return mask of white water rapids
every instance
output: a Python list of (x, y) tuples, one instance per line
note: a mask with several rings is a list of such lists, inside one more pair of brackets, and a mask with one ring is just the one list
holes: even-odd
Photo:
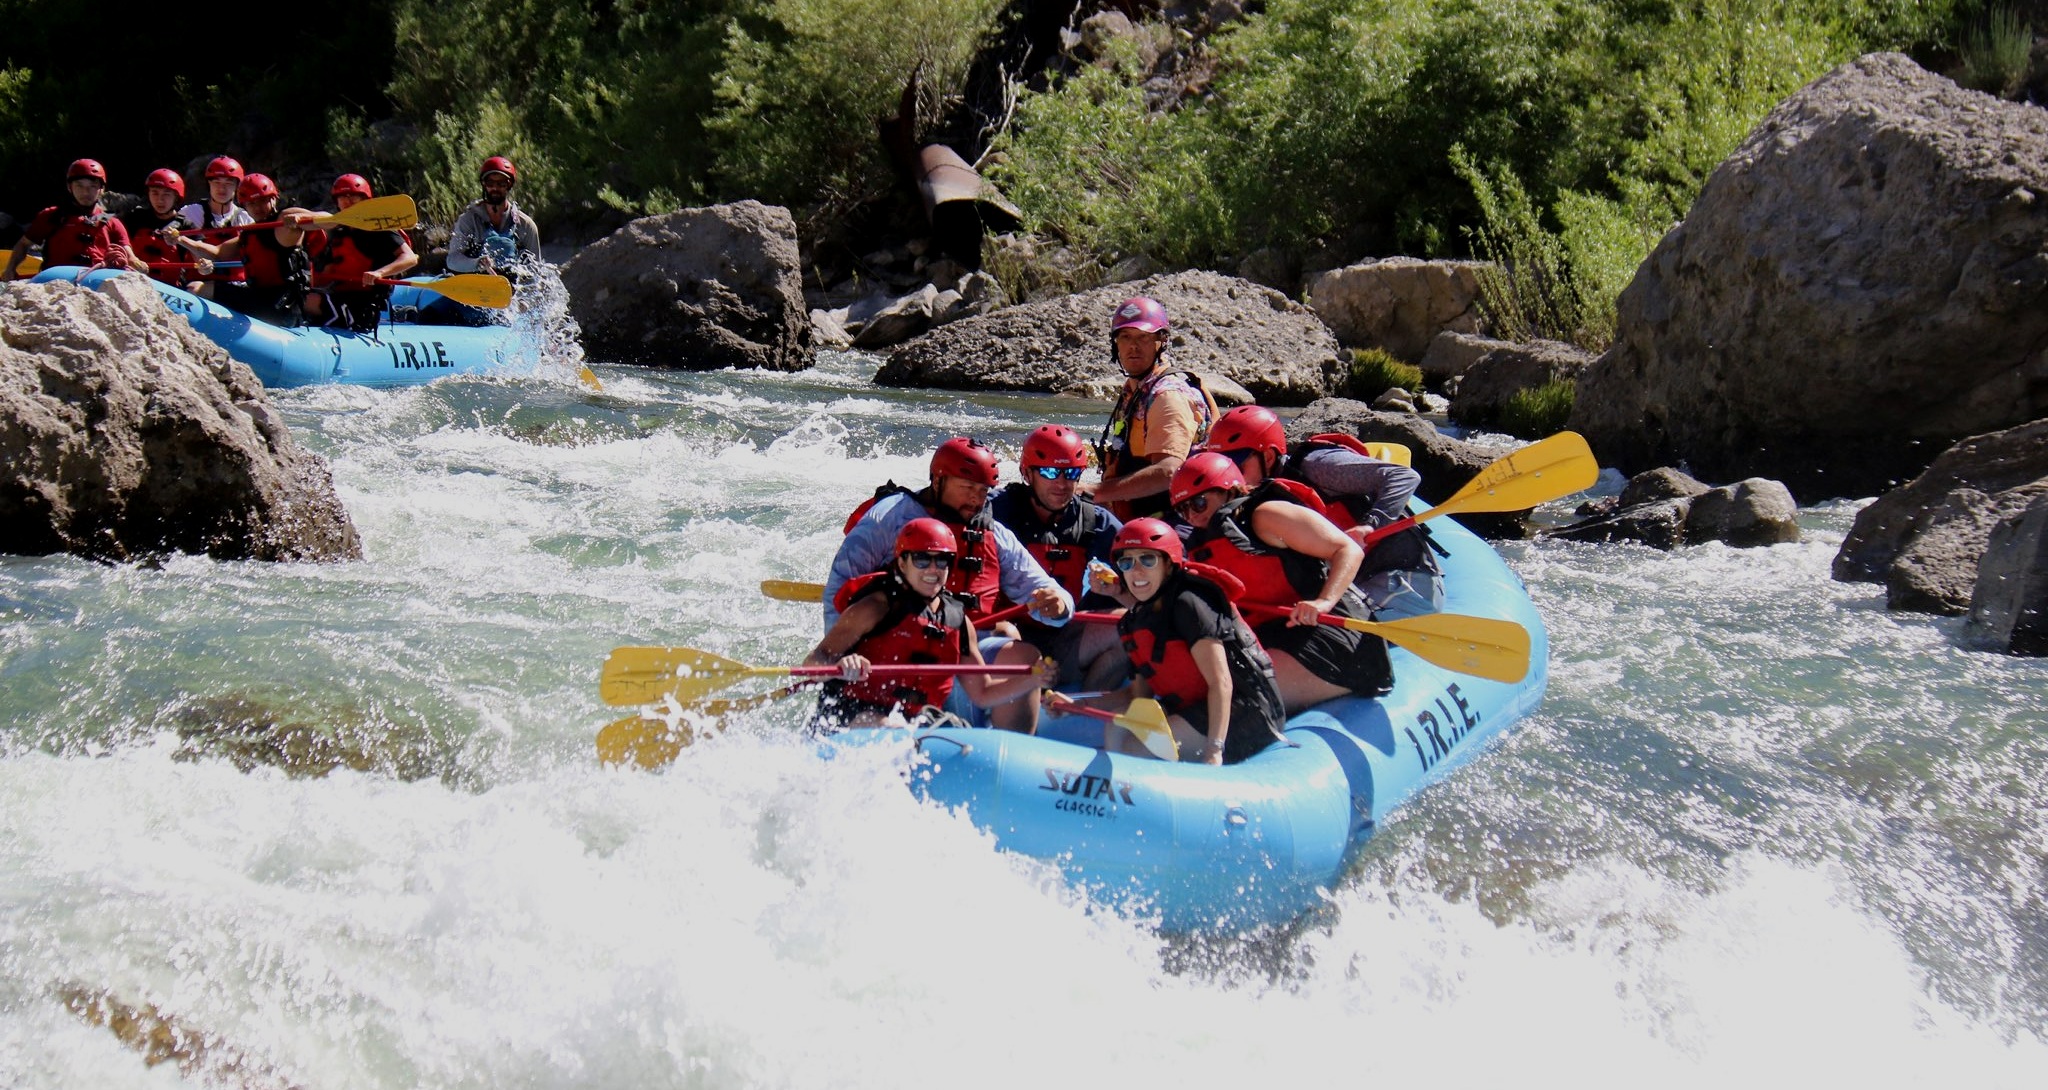
[[(327, 456), (368, 553), (358, 564), (280, 566), (175, 558), (156, 568), (0, 557), (0, 1086), (606, 1087), (1507, 1086), (1534, 1080), (1591, 1086), (2041, 1086), (2048, 1071), (2048, 664), (1960, 650), (1954, 621), (1885, 613), (1881, 588), (1827, 580), (1852, 504), (1807, 510), (1807, 543), (1757, 551), (1504, 544), (1552, 627), (1552, 690), (1538, 715), (1382, 828), (1359, 870), (1320, 913), (1276, 934), (1172, 941), (1086, 905), (1045, 866), (998, 853), (963, 818), (914, 802), (887, 752), (822, 763), (795, 735), (797, 701), (754, 714), (657, 775), (596, 767), (591, 737), (620, 712), (597, 701), (596, 670), (615, 644), (689, 644), (757, 663), (795, 662), (817, 636), (815, 608), (763, 600), (760, 579), (822, 579), (845, 513), (886, 478), (917, 484), (935, 440), (968, 432), (1014, 447), (1039, 422), (1099, 427), (1101, 405), (874, 389), (871, 358), (830, 356), (815, 373), (685, 375), (602, 368), (604, 394), (559, 378), (454, 382), (389, 393), (332, 387), (274, 395), (303, 440)], [(152, 1067), (110, 1013), (153, 1019), (172, 1059)]]

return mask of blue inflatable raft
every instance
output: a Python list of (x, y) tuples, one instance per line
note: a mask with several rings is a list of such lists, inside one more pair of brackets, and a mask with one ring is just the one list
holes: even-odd
[[(255, 319), (152, 278), (145, 278), (173, 310), (184, 315), (196, 329), (251, 369), (267, 388), (281, 388), (333, 383), (384, 387), (422, 384), (451, 374), (508, 373), (530, 369), (533, 362), (521, 359), (516, 331), (508, 326), (468, 327), (384, 322), (373, 334), (308, 327), (288, 328)], [(118, 270), (87, 271), (77, 266), (41, 269), (35, 281), (63, 280), (97, 288), (115, 276), (132, 275)], [(401, 315), (432, 297), (423, 288), (395, 287), (391, 307)]]
[(1097, 900), (1155, 917), (1168, 932), (1228, 930), (1293, 920), (1339, 884), (1356, 854), (1390, 812), (1467, 760), (1541, 703), (1547, 680), (1547, 635), (1524, 587), (1490, 546), (1446, 517), (1431, 521), (1436, 540), (1446, 548), (1446, 611), (1515, 621), (1531, 634), (1531, 669), (1512, 685), (1454, 673), (1390, 647), (1397, 685), (1385, 698), (1340, 698), (1295, 715), (1288, 721), (1287, 740), (1237, 765), (1217, 768), (1114, 755), (1100, 750), (1101, 722), (1075, 717), (1052, 719), (1036, 737), (985, 729), (854, 731), (831, 738), (827, 747), (908, 739), (927, 758), (913, 778), (913, 790), (931, 801), (961, 809), (1005, 849), (1053, 862)]

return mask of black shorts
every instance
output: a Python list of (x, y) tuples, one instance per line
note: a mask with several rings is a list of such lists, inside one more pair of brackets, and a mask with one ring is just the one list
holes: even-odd
[(1317, 625), (1291, 627), (1281, 617), (1261, 624), (1254, 629), (1261, 643), (1269, 652), (1284, 651), (1315, 677), (1364, 696), (1378, 696), (1390, 690), (1392, 683), (1391, 666), (1384, 641), (1380, 638), (1333, 626)]
[[(1224, 764), (1237, 764), (1282, 739), (1286, 715), (1272, 686), (1239, 686), (1233, 688), (1229, 727), (1224, 745)], [(1203, 699), (1178, 712), (1199, 734), (1208, 735), (1208, 703)], [(1191, 757), (1183, 753), (1183, 760)]]

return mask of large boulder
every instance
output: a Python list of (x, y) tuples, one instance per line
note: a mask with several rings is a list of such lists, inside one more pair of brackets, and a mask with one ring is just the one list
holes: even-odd
[(1427, 260), (1409, 257), (1392, 257), (1319, 273), (1306, 285), (1310, 305), (1347, 347), (1378, 347), (1407, 362), (1420, 361), (1440, 332), (1475, 334), (1481, 331), (1479, 273), (1485, 267), (1483, 262)]
[(2023, 655), (2048, 656), (2048, 492), (2035, 497), (2022, 511), (2001, 521), (1992, 531), (1980, 565), (1969, 614), (1968, 632), (1974, 641)]
[(1799, 542), (1798, 510), (1788, 489), (1780, 482), (1754, 478), (1714, 489), (1676, 469), (1662, 467), (1631, 477), (1620, 494), (1580, 506), (1580, 521), (1549, 531), (1545, 536), (1576, 541), (1637, 543), (1661, 549), (1718, 541), (1740, 548)]
[(1996, 526), (2021, 512), (2048, 490), (2048, 419), (2015, 428), (1972, 438), (1941, 454), (1925, 472), (1903, 487), (1887, 493), (1859, 512), (1832, 565), (1835, 580), (1884, 582), (1890, 609), (1960, 615), (1969, 608), (1978, 580), (1978, 564)]
[(1298, 405), (1329, 394), (1343, 374), (1336, 340), (1311, 311), (1269, 288), (1212, 272), (1183, 272), (1002, 309), (950, 323), (900, 346), (890, 354), (874, 380), (882, 386), (1027, 391), (1098, 397), (1124, 380), (1111, 355), (1108, 331), (1115, 305), (1132, 296), (1149, 295), (1164, 304), (1172, 321), (1167, 364), (1233, 380), (1265, 404)]
[(1610, 350), (1580, 378), (1572, 421), (1608, 462), (1634, 469), (1683, 461), (1705, 476), (1729, 479), (1767, 472), (1806, 497), (1870, 495), (1917, 471), (1959, 438), (2048, 416), (2048, 112), (1961, 89), (1897, 54), (1877, 54), (1843, 65), (1780, 104), (1709, 178), (1684, 222), (1664, 237), (1619, 299), (1617, 336)]
[(582, 250), (560, 270), (587, 352), (595, 359), (694, 370), (734, 367), (787, 371), (807, 369), (815, 362), (809, 316), (803, 295), (795, 224), (787, 209), (750, 200), (638, 219)]
[(37, 555), (61, 552), (114, 561), (172, 552), (207, 554), (221, 559), (322, 560), (359, 557), (359, 541), (322, 458), (298, 446), (253, 373), (170, 311), (141, 278), (123, 276), (96, 291), (61, 282), (0, 285), (0, 533), (0, 552)]

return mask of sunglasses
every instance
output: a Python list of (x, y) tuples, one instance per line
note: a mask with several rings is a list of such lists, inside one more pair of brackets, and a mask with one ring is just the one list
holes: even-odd
[(1163, 554), (1148, 551), (1143, 553), (1125, 553), (1116, 557), (1115, 564), (1119, 570), (1127, 572), (1141, 566), (1149, 570), (1160, 566), (1163, 560)]
[(1217, 496), (1218, 490), (1210, 490), (1189, 498), (1174, 505), (1175, 510), (1185, 516), (1199, 515), (1207, 511)]
[(913, 567), (918, 570), (925, 570), (935, 566), (944, 569), (950, 569), (955, 559), (952, 554), (918, 551), (904, 554), (909, 558)]
[(1049, 466), (1037, 466), (1035, 472), (1039, 478), (1047, 480), (1054, 480), (1063, 479), (1071, 481), (1078, 481), (1083, 475), (1085, 468), (1081, 467), (1062, 468)]

